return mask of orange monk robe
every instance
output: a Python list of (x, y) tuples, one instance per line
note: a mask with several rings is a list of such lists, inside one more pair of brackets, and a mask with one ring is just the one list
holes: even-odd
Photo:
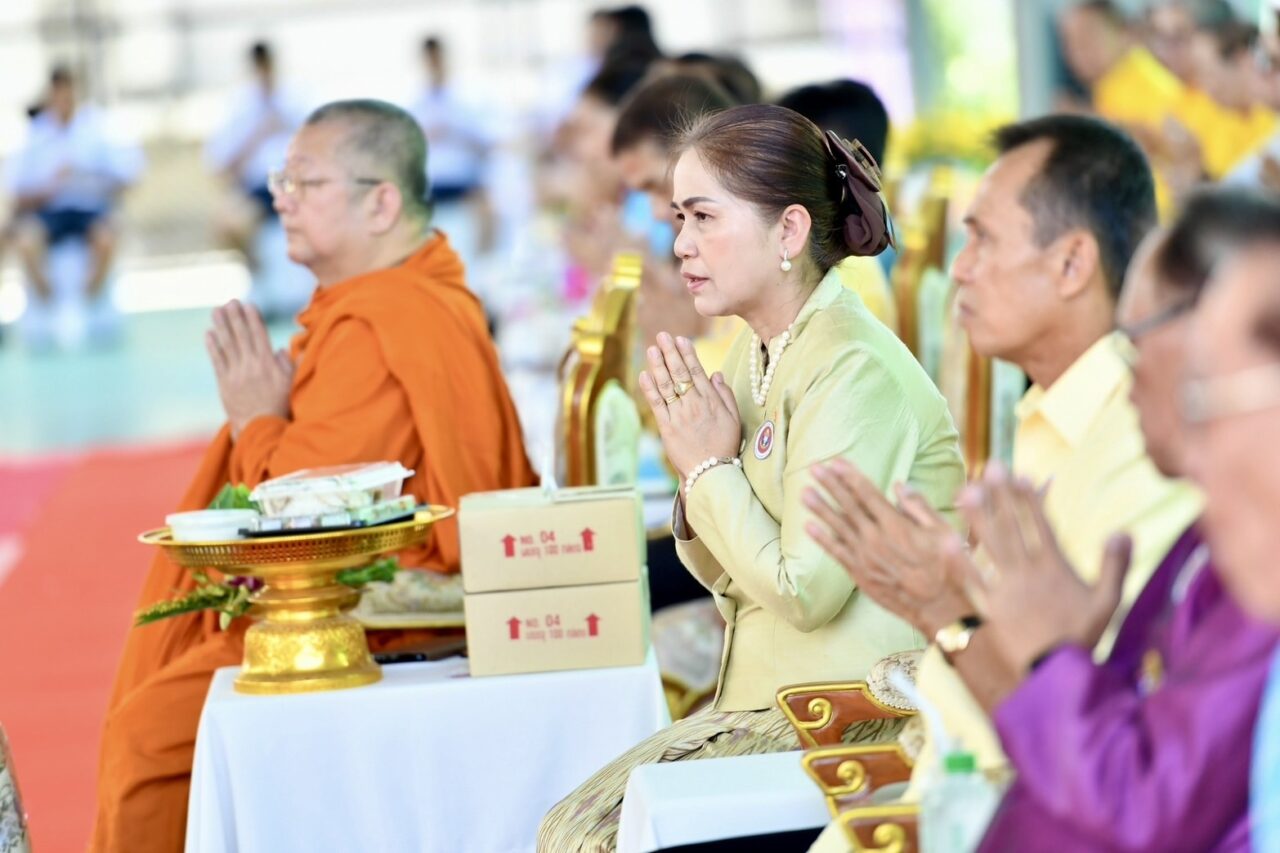
[[(292, 418), (258, 417), (233, 442), (226, 427), (213, 442), (179, 510), (205, 508), (226, 482), (255, 484), (304, 467), (395, 459), (417, 472), (405, 486), (421, 502), (454, 506), (468, 492), (528, 486), (536, 480), (524, 451), (520, 428), (479, 303), (464, 284), (462, 264), (442, 236), (435, 236), (401, 266), (363, 275), (318, 291), (299, 319), (304, 330), (291, 343), (296, 372), (290, 395)], [(99, 851), (178, 851), (183, 847), (191, 767), (198, 720), (213, 670), (241, 662), (245, 624), (218, 631), (216, 614), (204, 612), (131, 630), (108, 710), (99, 773), (99, 803), (92, 847)], [(402, 556), (404, 563), (455, 572), (459, 566), (457, 521), (441, 523), (427, 548)], [(192, 576), (158, 555), (144, 585), (141, 607), (193, 588)], [(371, 632), (371, 648), (386, 648), (402, 637), (400, 632)]]

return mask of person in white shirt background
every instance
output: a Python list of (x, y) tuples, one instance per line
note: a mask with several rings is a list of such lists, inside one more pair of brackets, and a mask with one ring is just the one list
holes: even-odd
[[(300, 127), (308, 109), (296, 95), (279, 84), (275, 53), (267, 42), (256, 42), (249, 49), (248, 56), (252, 81), (237, 97), (236, 105), (225, 123), (207, 142), (205, 153), (210, 168), (226, 181), (230, 190), (215, 216), (215, 231), (220, 243), (241, 253), (250, 269), (256, 273), (265, 259), (259, 257), (255, 238), (263, 224), (278, 219), (267, 182), (270, 172), (282, 166), (291, 136)], [(264, 305), (263, 310), (269, 313), (272, 306)]]
[[(89, 309), (87, 330), (92, 343), (109, 343), (117, 330), (105, 287), (119, 237), (115, 212), (122, 192), (138, 180), (145, 164), (139, 147), (112, 138), (104, 114), (93, 106), (79, 104), (75, 79), (68, 68), (58, 67), (51, 72), (47, 94), (31, 122), (26, 143), (9, 164), (7, 181), (14, 203), (13, 245), (29, 283), (26, 336), (30, 345), (39, 349), (52, 341), (48, 318), (56, 296), (73, 302), (82, 299)], [(50, 249), (70, 240), (82, 242), (89, 253), (82, 281), (59, 281), (51, 277), (47, 261)]]
[(453, 246), (469, 265), (492, 249), (494, 242), (494, 207), (487, 188), (488, 171), (497, 140), (489, 114), (466, 98), (450, 81), (445, 45), (438, 37), (430, 36), (422, 42), (422, 58), (427, 79), (426, 87), (408, 108), (426, 135), (428, 149), (427, 168), (435, 225), (448, 235)]

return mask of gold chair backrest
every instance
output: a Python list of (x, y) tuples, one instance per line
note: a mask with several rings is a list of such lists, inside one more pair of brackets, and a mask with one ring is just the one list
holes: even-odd
[(919, 323), (919, 301), (921, 281), (930, 268), (945, 269), (947, 241), (947, 221), (951, 181), (949, 172), (940, 166), (932, 175), (929, 188), (917, 212), (907, 218), (900, 240), (900, 252), (892, 271), (891, 280), (898, 316), (900, 337), (913, 354), (920, 358)]
[(560, 403), (557, 414), (558, 460), (557, 482), (566, 486), (597, 485), (595, 435), (595, 404), (609, 380), (616, 380), (628, 393), (632, 393), (632, 351), (635, 328), (636, 297), (640, 286), (642, 260), (640, 254), (625, 252), (615, 256), (611, 271), (594, 298), (589, 313), (575, 321), (572, 332), (572, 344), (560, 366)]
[[(920, 335), (921, 284), (931, 268), (947, 272), (947, 261), (949, 200), (953, 190), (954, 177), (948, 167), (935, 167), (929, 178), (928, 188), (916, 214), (910, 218), (903, 239), (903, 250), (894, 269), (893, 283), (899, 314), (902, 340), (918, 358), (922, 357)], [(975, 352), (949, 305), (945, 317), (944, 345), (938, 370), (938, 385), (949, 403), (960, 434), (963, 454), (970, 477), (979, 474), (989, 457), (992, 437), (992, 365), (989, 359)]]
[(948, 403), (960, 434), (961, 446), (967, 472), (971, 478), (980, 475), (989, 456), (992, 441), (993, 369), (991, 359), (977, 354), (964, 331), (949, 310), (948, 327), (939, 378), (939, 387)]

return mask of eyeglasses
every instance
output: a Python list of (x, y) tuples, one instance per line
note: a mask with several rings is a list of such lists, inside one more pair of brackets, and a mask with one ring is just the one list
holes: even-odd
[(1263, 411), (1280, 405), (1280, 363), (1270, 362), (1219, 376), (1191, 379), (1184, 381), (1181, 391), (1181, 414), (1185, 423), (1195, 426), (1202, 426), (1214, 421)]
[(1118, 325), (1117, 330), (1131, 342), (1135, 343), (1142, 337), (1171, 322), (1194, 309), (1196, 305), (1196, 300), (1185, 300), (1174, 304), (1146, 318), (1128, 326)]
[(308, 189), (343, 180), (360, 185), (375, 186), (385, 181), (380, 179), (356, 177), (346, 178), (321, 178), (307, 179), (297, 178), (285, 171), (280, 170), (269, 172), (267, 183), (269, 191), (274, 195), (292, 198), (301, 200)]
[(1115, 342), (1120, 356), (1131, 369), (1136, 362), (1137, 356), (1135, 345), (1139, 339), (1168, 324), (1194, 309), (1196, 302), (1192, 300), (1185, 300), (1168, 307), (1131, 325), (1118, 325), (1117, 330), (1120, 334)]

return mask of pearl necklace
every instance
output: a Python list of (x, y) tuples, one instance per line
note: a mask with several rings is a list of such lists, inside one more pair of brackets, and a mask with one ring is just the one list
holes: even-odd
[(764, 407), (776, 369), (781, 357), (791, 340), (791, 332), (794, 322), (776, 338), (778, 345), (775, 353), (772, 340), (769, 347), (769, 364), (762, 377), (760, 374), (759, 361), (761, 341), (758, 335), (753, 333), (751, 340), (750, 375), (752, 398), (757, 405)]

